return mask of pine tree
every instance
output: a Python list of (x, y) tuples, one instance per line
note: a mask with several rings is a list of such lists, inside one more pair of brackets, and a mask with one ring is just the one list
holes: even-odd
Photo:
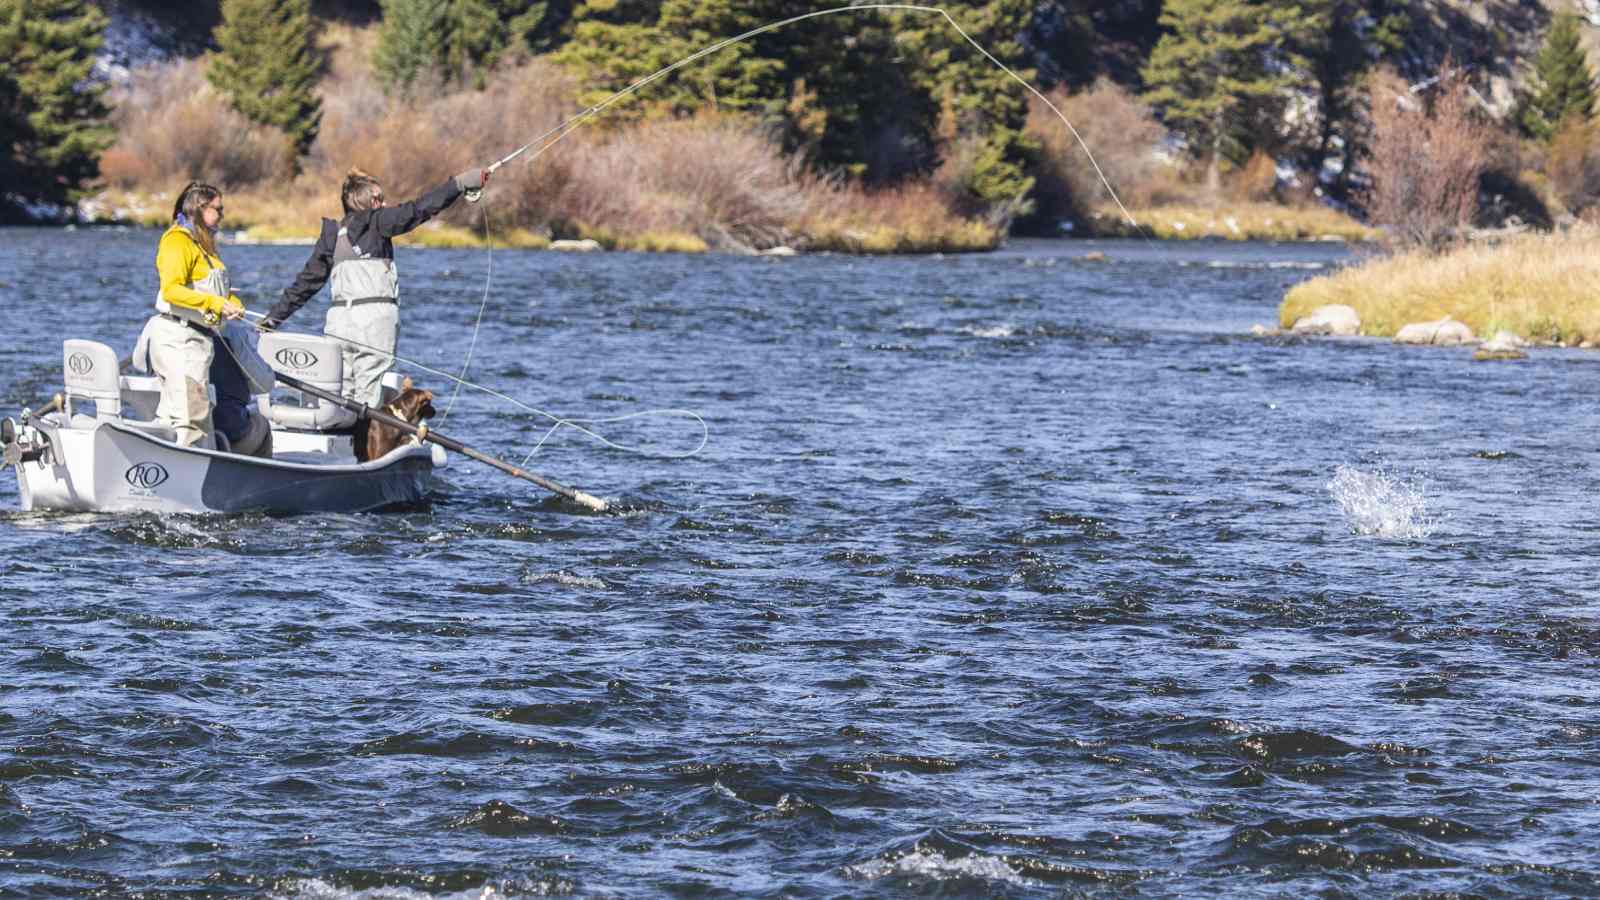
[[(957, 33), (943, 17), (898, 13), (897, 43), (915, 62), (916, 80), (942, 109), (940, 128), (946, 144), (965, 138), (979, 141), (975, 162), (968, 172), (965, 188), (974, 204), (998, 211), (1002, 218), (1029, 212), (1027, 197), (1035, 180), (1026, 173), (1040, 148), (1023, 132), (1028, 109), (1026, 88), (1008, 75)], [(1023, 79), (1032, 79), (1034, 72), (1021, 67), (1027, 52), (1019, 40), (1032, 20), (1033, 0), (989, 0), (969, 5), (950, 4), (945, 7), (964, 32)]]
[(1378, 62), (1396, 57), (1403, 50), (1403, 37), (1410, 23), (1404, 0), (1306, 0), (1301, 7), (1311, 27), (1300, 32), (1297, 51), (1307, 59), (1317, 106), (1315, 145), (1307, 148), (1304, 163), (1312, 171), (1322, 171), (1327, 162), (1334, 161), (1339, 174), (1330, 188), (1336, 196), (1344, 196), (1358, 159), (1367, 153), (1366, 103), (1368, 95), (1363, 86), (1366, 76)]
[(1167, 29), (1142, 70), (1149, 90), (1145, 99), (1160, 110), (1167, 125), (1183, 134), (1193, 154), (1209, 159), (1208, 185), (1217, 188), (1221, 163), (1224, 158), (1241, 159), (1273, 138), (1289, 91), (1303, 81), (1307, 63), (1295, 47), (1317, 23), (1291, 0), (1168, 0), (1159, 21)]
[(0, 0), (0, 83), (0, 182), (7, 192), (28, 200), (64, 203), (75, 199), (84, 183), (97, 175), (99, 154), (112, 142), (113, 134), (105, 123), (108, 112), (103, 100), (104, 87), (90, 81), (93, 56), (102, 44), (106, 18), (86, 0)]
[(1557, 17), (1534, 64), (1534, 92), (1524, 105), (1521, 117), (1522, 126), (1531, 136), (1547, 142), (1562, 126), (1568, 117), (1587, 119), (1593, 115), (1595, 98), (1593, 75), (1580, 42), (1579, 19), (1571, 14)]
[(252, 121), (278, 128), (287, 135), (296, 159), (308, 151), (320, 129), (321, 103), (314, 90), (321, 76), (321, 60), (316, 50), (309, 0), (222, 0), (223, 19), (213, 35), (220, 49), (207, 72), (209, 80), (229, 99), (233, 107)]
[(480, 88), (483, 86), (484, 72), (492, 68), (508, 44), (509, 32), (499, 3), (494, 0), (447, 0), (445, 14), (443, 44), (443, 62), (448, 73), (461, 80), (472, 74)]
[(406, 94), (423, 73), (442, 64), (444, 45), (443, 32), (447, 0), (383, 0), (383, 21), (372, 59), (375, 74), (388, 92)]
[[(577, 22), (573, 40), (556, 52), (554, 59), (577, 72), (580, 80), (590, 86), (579, 100), (590, 105), (715, 43), (781, 17), (783, 3), (770, 0), (664, 0), (654, 21), (610, 21), (587, 17)], [(684, 115), (703, 109), (762, 112), (781, 98), (783, 61), (764, 54), (762, 41), (748, 41), (731, 45), (657, 81), (634, 96), (625, 115)]]
[(519, 3), (512, 3), (506, 27), (514, 42), (520, 42), (522, 49), (531, 54), (545, 53), (554, 49), (567, 37), (566, 26), (576, 13), (578, 4), (575, 0), (540, 0), (533, 2), (524, 1)]

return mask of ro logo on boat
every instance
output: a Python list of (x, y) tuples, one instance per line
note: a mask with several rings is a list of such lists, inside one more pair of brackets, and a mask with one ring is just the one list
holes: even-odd
[(277, 351), (274, 358), (280, 364), (288, 368), (301, 369), (308, 369), (317, 365), (318, 357), (312, 352), (306, 349), (291, 347), (285, 347)]
[(68, 369), (75, 375), (82, 376), (89, 374), (94, 368), (93, 360), (85, 354), (80, 352), (75, 352), (68, 357), (67, 364)]
[(130, 467), (125, 474), (125, 480), (133, 487), (145, 490), (150, 490), (160, 485), (169, 479), (169, 473), (161, 464), (153, 462), (141, 462)]

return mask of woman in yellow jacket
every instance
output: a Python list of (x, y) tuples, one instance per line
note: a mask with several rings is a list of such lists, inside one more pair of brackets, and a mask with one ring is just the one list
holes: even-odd
[(163, 381), (157, 419), (175, 430), (178, 444), (212, 446), (211, 405), (207, 389), (214, 351), (213, 330), (222, 320), (242, 318), (245, 306), (231, 291), (227, 271), (216, 251), (215, 234), (224, 212), (221, 191), (210, 185), (191, 182), (183, 191), (174, 206), (174, 223), (161, 237), (156, 258), (160, 287), (156, 302), (157, 314), (147, 326), (151, 366)]

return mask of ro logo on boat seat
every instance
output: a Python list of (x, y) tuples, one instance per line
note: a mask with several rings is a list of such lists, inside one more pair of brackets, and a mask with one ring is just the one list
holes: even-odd
[(68, 357), (67, 364), (68, 369), (74, 374), (80, 376), (88, 375), (94, 368), (94, 362), (88, 355), (80, 352), (75, 352)]
[(277, 351), (274, 357), (277, 362), (285, 367), (297, 369), (308, 369), (317, 365), (318, 357), (312, 351), (295, 347), (285, 347)]
[(125, 480), (133, 487), (146, 490), (152, 489), (160, 485), (169, 479), (169, 473), (161, 464), (153, 462), (141, 462), (130, 467), (125, 474)]

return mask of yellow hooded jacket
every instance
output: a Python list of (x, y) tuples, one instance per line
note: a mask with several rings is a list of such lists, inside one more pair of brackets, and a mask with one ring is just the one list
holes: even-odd
[(214, 270), (224, 270), (225, 266), (219, 258), (208, 255), (184, 227), (174, 224), (163, 235), (159, 242), (156, 261), (160, 286), (160, 298), (175, 307), (182, 307), (220, 315), (225, 298), (196, 290), (189, 285), (199, 284)]

